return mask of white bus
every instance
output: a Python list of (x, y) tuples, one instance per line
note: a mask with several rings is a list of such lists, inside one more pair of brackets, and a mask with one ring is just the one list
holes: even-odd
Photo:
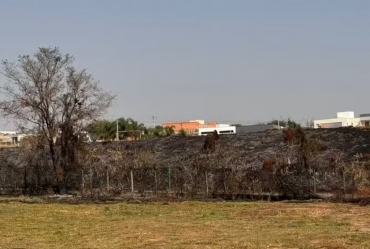
[(226, 134), (236, 134), (236, 127), (234, 126), (222, 126), (222, 127), (204, 128), (199, 128), (198, 130), (198, 134), (199, 136), (203, 136), (206, 135), (211, 134), (216, 130), (219, 135)]

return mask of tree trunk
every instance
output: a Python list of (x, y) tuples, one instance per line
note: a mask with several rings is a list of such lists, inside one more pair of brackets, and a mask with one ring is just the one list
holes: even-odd
[(53, 166), (53, 168), (56, 175), (57, 173), (57, 162), (55, 148), (54, 143), (51, 137), (51, 141), (49, 138), (49, 149), (50, 153)]
[(60, 183), (58, 175), (57, 161), (57, 157), (55, 149), (55, 145), (53, 141), (53, 138), (52, 138), (48, 140), (49, 144), (49, 149), (52, 163), (55, 176), (54, 178), (55, 182), (54, 183), (56, 184), (56, 188), (54, 188), (54, 191), (57, 193), (55, 194), (60, 194)]

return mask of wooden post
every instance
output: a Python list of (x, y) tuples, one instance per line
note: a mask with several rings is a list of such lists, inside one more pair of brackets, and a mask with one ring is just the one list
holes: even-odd
[(132, 168), (130, 172), (131, 178), (131, 191), (133, 194), (134, 190), (134, 183), (133, 174), (133, 170)]
[(27, 178), (27, 169), (25, 166), (24, 173), (24, 195), (27, 195), (27, 189), (28, 185)]
[(310, 194), (311, 192), (311, 168), (309, 165), (308, 174), (308, 187)]
[(314, 176), (313, 179), (314, 190), (314, 194), (316, 194), (316, 181), (315, 170), (313, 173)]
[(224, 167), (223, 169), (223, 181), (224, 193), (225, 195), (227, 191), (226, 180), (226, 172)]
[(107, 188), (108, 196), (109, 194), (110, 189), (109, 174), (109, 167), (107, 166), (106, 170), (106, 174)]
[(168, 169), (168, 174), (169, 188), (169, 193), (171, 190), (171, 168), (169, 164)]
[(157, 169), (155, 166), (154, 170), (155, 182), (155, 191), (156, 199), (158, 197), (158, 193), (157, 186), (158, 188), (157, 183)]
[(82, 196), (84, 196), (84, 192), (85, 192), (84, 190), (85, 186), (84, 175), (84, 171), (82, 168), (81, 172), (82, 180), (81, 178), (82, 182), (81, 180), (82, 186)]
[(205, 172), (205, 176), (206, 186), (206, 197), (208, 198), (209, 193), (208, 180), (208, 171), (206, 168)]
[(343, 179), (343, 192), (345, 196), (346, 193), (346, 189), (345, 176), (345, 172), (343, 168), (343, 177), (342, 175)]
[(93, 192), (92, 177), (92, 169), (90, 164), (89, 181), (90, 193), (92, 196)]

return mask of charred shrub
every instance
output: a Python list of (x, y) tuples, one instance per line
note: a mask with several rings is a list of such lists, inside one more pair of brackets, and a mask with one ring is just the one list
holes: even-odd
[(266, 158), (263, 162), (263, 167), (261, 168), (265, 171), (268, 171), (269, 172), (273, 171), (273, 167), (274, 163), (270, 158)]
[(284, 141), (285, 141), (287, 145), (292, 145), (293, 143), (294, 138), (294, 134), (293, 130), (289, 128), (289, 129), (284, 131)]
[(216, 130), (210, 135), (207, 135), (207, 137), (205, 139), (204, 145), (202, 150), (205, 152), (207, 152), (214, 151), (216, 147), (216, 141), (219, 140), (219, 136)]

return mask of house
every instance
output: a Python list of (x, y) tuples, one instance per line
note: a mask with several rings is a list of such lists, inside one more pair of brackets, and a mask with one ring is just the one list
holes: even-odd
[(369, 127), (370, 125), (370, 114), (361, 114), (359, 116), (360, 118), (360, 122), (362, 127)]
[(18, 134), (10, 135), (8, 136), (11, 138), (12, 142), (12, 144), (17, 144), (24, 138), (30, 134), (26, 134), (16, 133)]
[(16, 131), (0, 131), (0, 143), (3, 144), (8, 144), (15, 145), (19, 143), (22, 139), (28, 135), (28, 134), (17, 133)]
[(207, 124), (206, 125), (204, 120), (193, 120), (186, 122), (182, 122), (166, 123), (162, 124), (162, 128), (171, 127), (174, 129), (175, 134), (179, 133), (182, 129), (183, 130), (188, 134), (194, 135), (198, 134), (199, 129), (202, 128), (216, 128), (216, 123), (212, 122)]
[[(361, 118), (355, 118), (354, 112), (350, 111), (345, 111), (347, 112), (338, 112), (336, 118), (325, 119), (319, 120), (314, 120), (314, 128), (331, 128), (346, 127), (350, 126), (355, 127), (360, 127), (361, 125)], [(369, 120), (370, 122), (370, 117)]]
[(8, 135), (4, 134), (0, 134), (0, 144), (12, 144), (12, 138)]
[(206, 135), (213, 134), (214, 130), (215, 132), (216, 130), (217, 134), (236, 134), (236, 128), (235, 126), (231, 126), (227, 124), (217, 124), (216, 127), (209, 127), (199, 128), (198, 131), (198, 135)]

